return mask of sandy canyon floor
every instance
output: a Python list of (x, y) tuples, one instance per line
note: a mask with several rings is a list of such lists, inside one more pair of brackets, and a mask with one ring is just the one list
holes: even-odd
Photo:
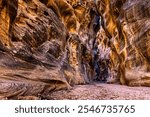
[(98, 83), (94, 83), (90, 85), (78, 85), (69, 90), (64, 90), (53, 92), (48, 96), (48, 99), (59, 100), (67, 100), (65, 99), (74, 100), (108, 100), (119, 100), (123, 99), (128, 100), (145, 100), (150, 99), (150, 88), (148, 87), (133, 87), (125, 86), (117, 84), (110, 84)]

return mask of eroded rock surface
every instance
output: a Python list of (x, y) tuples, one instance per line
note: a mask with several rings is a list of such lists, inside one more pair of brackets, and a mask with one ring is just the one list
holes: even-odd
[[(99, 0), (98, 2), (97, 0), (98, 10), (102, 17), (103, 21), (103, 23), (102, 28), (98, 34), (99, 34), (98, 39), (100, 42), (101, 48), (104, 46), (105, 49), (108, 50), (110, 49), (110, 72), (110, 76), (116, 78), (120, 80), (121, 84), (125, 84), (133, 86), (137, 85), (138, 86), (149, 86), (149, 82), (150, 76), (149, 71), (150, 63), (149, 59), (150, 59), (149, 51), (150, 51), (149, 45), (150, 38), (149, 34), (150, 26), (150, 8), (149, 10), (150, 2), (147, 0), (142, 0), (144, 1), (138, 0), (134, 1), (128, 0), (114, 0), (110, 2), (109, 0)], [(107, 42), (110, 41), (107, 45), (106, 41)]]
[(98, 80), (111, 83), (118, 83), (133, 86), (150, 86), (150, 8), (150, 4), (149, 0), (138, 0), (134, 1), (128, 0), (0, 0), (0, 98), (5, 99), (39, 99), (35, 97), (44, 98), (53, 91), (63, 89), (70, 89), (72, 86), (80, 84), (87, 84), (93, 82), (93, 80)]

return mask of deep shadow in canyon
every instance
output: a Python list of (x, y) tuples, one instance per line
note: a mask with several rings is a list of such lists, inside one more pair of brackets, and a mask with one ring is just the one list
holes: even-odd
[(65, 90), (70, 90), (78, 85), (84, 85), (89, 84), (89, 88), (94, 82), (103, 83), (111, 83), (130, 86), (143, 86), (150, 87), (150, 4), (149, 0), (69, 0), (0, 0), (0, 99), (29, 99), (33, 97), (33, 99), (51, 99), (50, 96), (54, 91)]

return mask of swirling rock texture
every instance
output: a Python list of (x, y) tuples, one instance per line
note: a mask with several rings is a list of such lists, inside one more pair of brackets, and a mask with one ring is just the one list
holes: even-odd
[(150, 4), (149, 0), (70, 0), (0, 0), (0, 99), (37, 99), (37, 97), (44, 98), (53, 91), (64, 89), (69, 89), (75, 85), (82, 84), (87, 84), (93, 82), (94, 80), (98, 80), (109, 83), (118, 83), (131, 86), (150, 86), (150, 9)]
[[(149, 81), (150, 75), (149, 71), (150, 65), (149, 61), (150, 57), (149, 52), (150, 51), (149, 44), (150, 39), (149, 35), (150, 27), (150, 8), (149, 10), (150, 2), (147, 0), (142, 1), (140, 0), (133, 1), (129, 0), (112, 0), (111, 2), (108, 0), (102, 0), (97, 2), (98, 6), (98, 10), (103, 19), (102, 32), (100, 29), (99, 35), (100, 35), (98, 39), (100, 39), (101, 45), (108, 45), (103, 42), (107, 40), (111, 41), (107, 44), (110, 45), (108, 47), (104, 47), (107, 51), (110, 47), (110, 64), (111, 78), (116, 78), (113, 80), (119, 79), (120, 83), (123, 84), (134, 86), (149, 86)], [(102, 36), (106, 35), (106, 40), (105, 37), (101, 37), (102, 34)], [(104, 34), (100, 33), (103, 32)]]

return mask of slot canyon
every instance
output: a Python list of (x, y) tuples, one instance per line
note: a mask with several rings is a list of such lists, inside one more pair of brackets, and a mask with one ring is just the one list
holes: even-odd
[(28, 99), (87, 99), (150, 99), (150, 19), (150, 0), (0, 0), (0, 99)]

